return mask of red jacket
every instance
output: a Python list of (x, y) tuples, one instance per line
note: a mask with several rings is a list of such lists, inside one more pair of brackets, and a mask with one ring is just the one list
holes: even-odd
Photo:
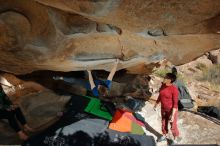
[(159, 96), (157, 100), (157, 103), (161, 102), (161, 106), (162, 110), (168, 111), (173, 109), (171, 108), (178, 108), (178, 90), (176, 86), (172, 85), (170, 86), (162, 85), (160, 89)]

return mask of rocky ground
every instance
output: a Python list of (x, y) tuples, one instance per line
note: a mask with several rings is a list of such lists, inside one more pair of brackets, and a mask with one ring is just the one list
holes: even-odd
[[(194, 113), (184, 112), (179, 112), (178, 121), (178, 126), (181, 133), (181, 141), (178, 143), (183, 144), (220, 144), (220, 125), (218, 125), (198, 115), (192, 114)], [(160, 133), (161, 129), (161, 123), (160, 108), (158, 107), (157, 111), (153, 111), (153, 106), (151, 103), (147, 102), (146, 101), (146, 105), (141, 112), (150, 126)], [(159, 146), (166, 146), (168, 142), (163, 142), (156, 144)], [(157, 139), (155, 135), (149, 132), (146, 133), (153, 136)], [(171, 135), (168, 137), (172, 137)]]

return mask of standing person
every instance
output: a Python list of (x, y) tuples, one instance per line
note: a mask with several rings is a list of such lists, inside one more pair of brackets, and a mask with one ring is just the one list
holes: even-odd
[(22, 131), (17, 121), (21, 122), (20, 123), (26, 131), (34, 132), (33, 131), (33, 129), (28, 126), (24, 116), (21, 110), (18, 105), (12, 103), (5, 93), (6, 92), (2, 89), (4, 88), (6, 91), (7, 92), (15, 92), (17, 88), (18, 88), (22, 89), (23, 87), (22, 85), (14, 86), (9, 83), (4, 77), (0, 75), (0, 112), (0, 119), (7, 119), (9, 123), (9, 124), (15, 131), (18, 134), (19, 138), (23, 140), (27, 140), (28, 138), (28, 137), (23, 130)]
[(92, 91), (93, 95), (97, 97), (104, 98), (104, 100), (107, 95), (108, 95), (108, 91), (111, 87), (112, 80), (114, 76), (116, 71), (117, 71), (117, 67), (119, 63), (119, 59), (117, 59), (111, 71), (110, 72), (108, 77), (107, 80), (104, 81), (100, 80), (95, 80), (94, 82), (92, 74), (90, 70), (87, 70), (89, 76), (90, 90)]
[(172, 144), (176, 143), (176, 140), (179, 135), (179, 131), (177, 125), (178, 104), (178, 89), (173, 84), (173, 83), (176, 79), (176, 77), (175, 75), (171, 73), (167, 73), (163, 81), (162, 85), (160, 89), (159, 96), (154, 107), (155, 109), (160, 102), (161, 104), (161, 108), (162, 126), (162, 130), (163, 136), (161, 137), (157, 140), (158, 142), (165, 141), (167, 137), (168, 131), (168, 125), (170, 121), (172, 134), (174, 138), (172, 141)]

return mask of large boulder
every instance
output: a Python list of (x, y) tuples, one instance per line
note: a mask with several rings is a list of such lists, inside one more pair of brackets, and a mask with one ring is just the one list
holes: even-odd
[[(28, 123), (31, 127), (35, 128), (36, 132), (43, 130), (58, 120), (58, 113), (64, 110), (65, 105), (70, 98), (70, 96), (59, 95), (55, 94), (49, 90), (45, 90), (40, 93), (36, 94), (32, 94), (22, 97), (20, 103), (20, 107), (24, 114)], [(14, 131), (9, 125), (7, 120), (0, 120), (0, 140), (1, 144), (15, 144), (22, 143), (20, 142), (18, 137)]]
[[(18, 104), (24, 114), (29, 125), (37, 130), (36, 132), (40, 131), (38, 130), (43, 130), (49, 126), (57, 120), (58, 120), (58, 113), (65, 110), (65, 106), (71, 97), (71, 95), (56, 94), (53, 90), (50, 90), (43, 87), (43, 86), (36, 82), (32, 81), (27, 81), (21, 80), (15, 76), (10, 74), (2, 74), (7, 80), (9, 83), (15, 86), (18, 85), (18, 84), (23, 86), (24, 88), (23, 89), (17, 88), (15, 87), (15, 92), (7, 92), (7, 95), (14, 104)], [(14, 131), (9, 125), (7, 120), (5, 119), (0, 119), (0, 140), (1, 144), (16, 144), (21, 143), (21, 142), (18, 137)], [(7, 90), (5, 89), (8, 88), (3, 86), (3, 90)], [(80, 90), (79, 88), (78, 91)]]
[(122, 60), (120, 68), (126, 68), (128, 72), (138, 74), (150, 72), (157, 62), (166, 58), (174, 64), (183, 64), (192, 60), (206, 52), (212, 49), (220, 47), (219, 23), (220, 21), (220, 1), (215, 1), (199, 0), (189, 1), (185, 0), (181, 1), (176, 0), (163, 2), (163, 0), (156, 1), (152, 0), (145, 1), (145, 0), (134, 1), (124, 0), (83, 0), (75, 0), (71, 1), (67, 0), (60, 1), (56, 0), (0, 0), (0, 51), (1, 55), (0, 60), (0, 70), (11, 72), (17, 74), (23, 74), (38, 70), (71, 71), (90, 69), (103, 69), (109, 71), (115, 58), (119, 58)]

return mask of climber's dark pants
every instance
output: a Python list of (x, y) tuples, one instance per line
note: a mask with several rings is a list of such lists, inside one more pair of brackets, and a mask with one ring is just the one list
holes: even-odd
[(7, 119), (9, 123), (9, 125), (16, 131), (14, 132), (19, 132), (21, 129), (17, 121), (18, 121), (23, 125), (27, 124), (26, 123), (25, 117), (24, 116), (22, 112), (19, 107), (14, 110), (10, 111), (9, 111), (1, 109), (0, 110), (0, 119)]

